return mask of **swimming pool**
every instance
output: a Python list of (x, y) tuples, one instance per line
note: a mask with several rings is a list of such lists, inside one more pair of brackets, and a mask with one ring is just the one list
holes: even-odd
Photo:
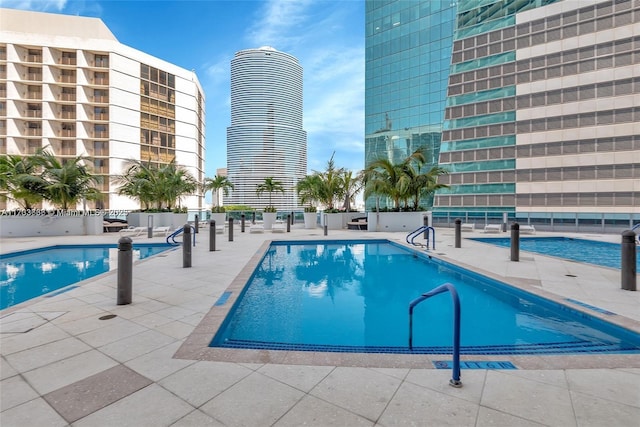
[[(538, 253), (544, 255), (549, 255), (585, 263), (620, 269), (621, 267), (621, 245), (613, 243), (563, 237), (520, 237), (520, 250)], [(510, 238), (473, 238), (469, 239), (504, 247), (510, 247)], [(637, 257), (637, 271), (640, 271), (640, 257)]]
[[(117, 245), (58, 245), (0, 255), (0, 309), (4, 309), (36, 297), (53, 292), (80, 281), (117, 268)], [(133, 260), (143, 259), (171, 248), (166, 244), (133, 244)]]
[[(323, 241), (319, 242), (273, 242), (269, 248), (210, 344), (211, 347), (304, 351), (441, 354), (452, 352), (452, 310), (450, 298), (446, 295), (435, 297), (417, 307), (414, 312), (413, 350), (408, 349), (408, 305), (416, 297), (446, 282), (454, 284), (460, 297), (462, 310), (461, 354), (550, 354), (595, 352), (600, 353), (640, 353), (640, 335), (570, 308), (487, 278), (388, 241)], [(218, 304), (225, 305), (225, 294)]]

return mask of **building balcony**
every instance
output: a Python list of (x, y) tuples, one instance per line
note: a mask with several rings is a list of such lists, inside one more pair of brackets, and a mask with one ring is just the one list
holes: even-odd
[(27, 92), (26, 97), (28, 99), (38, 99), (38, 100), (42, 99), (42, 92), (33, 92), (29, 91), (31, 92)]
[(107, 78), (95, 78), (93, 79), (92, 79), (91, 83), (95, 85), (109, 85), (109, 79)]
[(61, 57), (58, 62), (59, 65), (77, 65), (77, 59), (74, 57)]
[(42, 81), (42, 73), (26, 73), (24, 76), (25, 79), (31, 81)]
[(23, 113), (26, 117), (35, 118), (41, 118), (42, 116), (42, 110), (27, 110)]
[(74, 75), (60, 75), (57, 81), (59, 83), (76, 83), (76, 76)]
[(62, 129), (58, 132), (58, 136), (61, 137), (75, 137), (76, 135), (76, 130)]
[(95, 138), (99, 139), (100, 138), (108, 138), (109, 136), (109, 135), (108, 131), (94, 131), (92, 137)]
[(42, 63), (42, 55), (38, 55), (30, 54), (31, 55), (26, 55), (22, 58), (25, 62), (36, 63)]
[(42, 136), (42, 129), (40, 128), (27, 128), (25, 132), (26, 137), (27, 136), (31, 136), (38, 137)]
[(75, 102), (76, 100), (76, 94), (62, 93), (58, 95), (58, 100), (62, 101), (66, 101)]
[(107, 113), (97, 113), (99, 114), (94, 114), (92, 120), (99, 121), (108, 121), (109, 119), (109, 114)]
[(109, 101), (109, 97), (107, 96), (94, 96), (93, 95), (92, 100), (94, 103), (108, 103)]

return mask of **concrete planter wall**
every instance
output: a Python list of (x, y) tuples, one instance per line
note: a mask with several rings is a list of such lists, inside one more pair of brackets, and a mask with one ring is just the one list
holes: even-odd
[(4, 216), (0, 217), (0, 237), (24, 237), (47, 236), (82, 235), (98, 235), (103, 233), (103, 218), (101, 214), (97, 216)]
[(172, 230), (183, 227), (187, 221), (188, 213), (157, 212), (155, 213), (143, 212), (132, 212), (127, 215), (127, 222), (130, 226), (139, 227), (148, 227), (148, 217), (153, 216), (153, 227), (164, 227), (169, 226)]
[(367, 213), (368, 231), (373, 231), (406, 232), (408, 233), (415, 230), (423, 225), (423, 218), (428, 212), (382, 212), (378, 213), (374, 212)]
[(326, 221), (327, 228), (334, 230), (342, 229), (346, 227), (346, 218), (342, 217), (346, 215), (342, 213), (327, 213), (321, 212), (320, 217), (321, 226), (324, 227)]

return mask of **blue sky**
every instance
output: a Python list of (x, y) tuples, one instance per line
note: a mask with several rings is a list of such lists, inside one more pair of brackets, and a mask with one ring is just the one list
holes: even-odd
[(308, 134), (308, 170), (322, 170), (335, 150), (335, 165), (357, 171), (364, 167), (364, 0), (201, 0), (197, 1), (55, 0), (0, 0), (0, 7), (95, 17), (101, 18), (121, 43), (196, 72), (205, 92), (207, 121), (206, 138), (206, 176), (214, 176), (217, 168), (226, 167), (226, 129), (230, 124), (230, 62), (236, 51), (268, 45), (297, 57), (304, 69), (304, 128)]

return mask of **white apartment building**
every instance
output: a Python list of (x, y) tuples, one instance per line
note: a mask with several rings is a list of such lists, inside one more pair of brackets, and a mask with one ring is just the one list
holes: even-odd
[[(204, 178), (205, 144), (205, 101), (203, 92), (195, 73), (120, 43), (101, 19), (7, 9), (0, 9), (0, 154), (29, 155), (44, 147), (60, 158), (84, 156), (93, 173), (103, 176), (100, 190), (105, 195), (101, 201), (87, 203), (88, 208), (118, 210), (139, 208), (138, 201), (117, 194), (117, 186), (111, 177), (122, 173), (129, 160), (139, 160), (159, 165), (174, 160), (184, 167), (201, 183)], [(181, 205), (190, 208), (202, 208), (202, 193), (181, 199)], [(12, 207), (1, 201), (2, 208)]]

